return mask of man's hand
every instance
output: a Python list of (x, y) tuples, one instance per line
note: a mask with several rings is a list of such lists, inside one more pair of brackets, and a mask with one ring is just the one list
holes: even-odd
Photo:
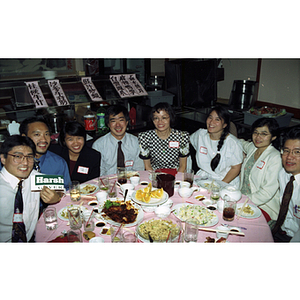
[(52, 204), (56, 203), (60, 201), (64, 194), (63, 192), (59, 192), (52, 190), (45, 186), (44, 186), (40, 193), (40, 196), (43, 201), (48, 204)]

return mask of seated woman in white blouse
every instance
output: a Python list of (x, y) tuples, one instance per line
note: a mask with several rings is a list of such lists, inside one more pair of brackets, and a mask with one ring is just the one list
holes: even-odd
[(191, 135), (190, 141), (196, 151), (196, 158), (197, 164), (200, 169), (196, 174), (201, 176), (206, 175), (215, 180), (220, 180), (230, 184), (238, 188), (239, 186), (239, 175), (243, 159), (243, 153), (241, 143), (236, 137), (229, 133), (230, 115), (226, 108), (218, 105), (211, 109), (206, 120), (207, 129), (200, 129)]
[(275, 142), (278, 135), (278, 124), (276, 120), (272, 118), (260, 118), (253, 123), (251, 128), (252, 138), (251, 142), (241, 140), (246, 157), (243, 163), (240, 176), (241, 178), (240, 188), (242, 193), (248, 196), (250, 200), (256, 204), (262, 211), (267, 221), (271, 220), (277, 220), (279, 209), (279, 190), (278, 173), (282, 166), (280, 152), (271, 144)]

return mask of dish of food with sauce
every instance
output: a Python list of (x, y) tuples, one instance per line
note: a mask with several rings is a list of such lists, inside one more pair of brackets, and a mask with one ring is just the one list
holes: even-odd
[(102, 209), (101, 214), (102, 218), (109, 224), (118, 226), (122, 224), (126, 227), (134, 226), (143, 219), (144, 213), (141, 207), (137, 206), (133, 202), (129, 200), (125, 202), (121, 200), (111, 201), (112, 200), (107, 200), (104, 205)]

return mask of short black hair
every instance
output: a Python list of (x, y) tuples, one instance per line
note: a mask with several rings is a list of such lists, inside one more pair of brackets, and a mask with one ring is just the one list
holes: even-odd
[(159, 112), (163, 110), (167, 112), (170, 118), (170, 125), (171, 127), (175, 125), (176, 117), (175, 113), (172, 107), (169, 103), (165, 102), (159, 102), (152, 108), (151, 113), (151, 119), (153, 122), (153, 117), (155, 112), (159, 113)]
[(283, 145), (282, 143), (283, 147), (285, 143), (287, 140), (300, 140), (300, 126), (297, 126), (293, 127), (289, 130), (284, 133), (283, 138)]
[(31, 148), (34, 156), (35, 156), (36, 152), (36, 148), (35, 144), (30, 138), (26, 136), (17, 135), (13, 135), (7, 137), (1, 146), (0, 150), (0, 154), (3, 154), (6, 159), (8, 152), (12, 150), (12, 148), (13, 148), (17, 146), (27, 146)]
[(21, 124), (20, 123), (19, 131), (21, 135), (24, 134), (27, 136), (28, 130), (28, 125), (37, 122), (41, 122), (45, 124), (48, 128), (48, 129), (51, 134), (51, 128), (49, 124), (46, 119), (42, 116), (33, 116), (35, 117), (30, 117), (23, 120)]
[(267, 126), (272, 136), (272, 137), (277, 136), (278, 138), (279, 130), (279, 125), (275, 118), (269, 118), (263, 117), (261, 118), (260, 118), (255, 121), (254, 122), (251, 127), (251, 133), (252, 135), (256, 128), (260, 127)]
[(119, 114), (119, 113), (123, 113), (126, 120), (127, 121), (129, 121), (129, 114), (127, 108), (121, 105), (112, 105), (108, 107), (105, 113), (105, 123), (107, 127), (109, 123), (109, 119), (110, 115), (115, 116)]
[(65, 140), (66, 134), (68, 134), (72, 136), (79, 136), (83, 137), (85, 142), (86, 142), (86, 131), (83, 125), (76, 121), (69, 121), (63, 125), (62, 129), (59, 135), (59, 143), (61, 146), (65, 146)]

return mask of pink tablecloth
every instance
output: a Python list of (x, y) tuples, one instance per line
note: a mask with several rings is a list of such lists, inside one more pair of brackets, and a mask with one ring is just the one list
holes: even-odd
[[(272, 234), (266, 221), (263, 215), (255, 219), (247, 219), (240, 217), (239, 219), (235, 218), (232, 222), (225, 222), (222, 218), (222, 214), (215, 210), (215, 214), (218, 216), (219, 220), (218, 224), (210, 228), (214, 228), (224, 223), (230, 224), (230, 226), (238, 226), (247, 228), (247, 230), (243, 230), (246, 236), (229, 235), (227, 240), (230, 242), (273, 242)], [(58, 219), (58, 226), (56, 230), (46, 230), (46, 229), (43, 217), (42, 215), (37, 224), (36, 231), (36, 242), (47, 242), (52, 240), (59, 236), (63, 230), (69, 230), (68, 222)], [(200, 194), (209, 197), (208, 193), (204, 189), (204, 191), (195, 192), (192, 197), (187, 199), (181, 198), (177, 192), (170, 198), (173, 202), (173, 206), (179, 203), (185, 203), (187, 202), (200, 205), (205, 205), (194, 198), (195, 195)], [(199, 243), (203, 243), (206, 239), (206, 237), (216, 238), (216, 233), (199, 230), (198, 241)], [(52, 206), (56, 207), (57, 212), (62, 208), (71, 203), (70, 196), (67, 195), (58, 203)], [(105, 242), (111, 242), (111, 236), (104, 234), (100, 234), (102, 228), (95, 227), (94, 231), (97, 236), (101, 236)], [(141, 180), (149, 181), (149, 173), (146, 171), (139, 171)], [(87, 207), (90, 211), (94, 208), (88, 205), (89, 201), (85, 200), (83, 206)], [(135, 227), (128, 227), (124, 229), (135, 232)], [(245, 201), (246, 197), (242, 196), (238, 203), (242, 203)], [(89, 181), (89, 183), (98, 184), (98, 179)], [(180, 179), (181, 174), (177, 173), (176, 178)], [(145, 186), (137, 185), (136, 190)], [(148, 216), (150, 214), (145, 212), (144, 217)], [(88, 242), (84, 239), (83, 237), (83, 242)], [(83, 226), (81, 230), (83, 231)]]

